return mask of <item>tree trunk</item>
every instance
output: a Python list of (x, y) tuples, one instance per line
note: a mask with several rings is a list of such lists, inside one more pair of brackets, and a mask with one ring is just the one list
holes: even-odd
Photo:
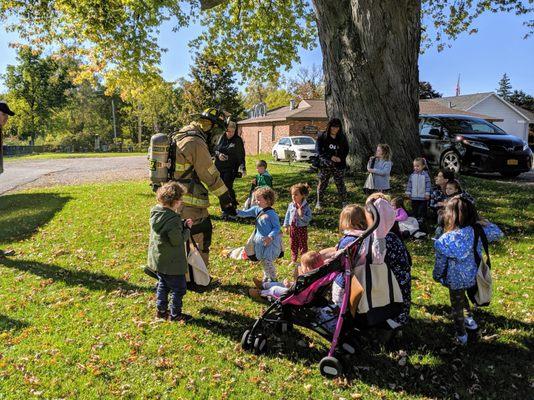
[(330, 118), (337, 117), (341, 119), (350, 144), (349, 165), (355, 169), (364, 168), (369, 156), (374, 154), (377, 143), (387, 143), (392, 147), (394, 168), (397, 172), (410, 170), (413, 159), (421, 154), (418, 133), (418, 60), (420, 37), (420, 0), (313, 0), (323, 57), (327, 113)]

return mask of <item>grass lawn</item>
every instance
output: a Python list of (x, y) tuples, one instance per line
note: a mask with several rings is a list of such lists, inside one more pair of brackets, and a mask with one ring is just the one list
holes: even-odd
[(22, 155), (13, 156), (5, 157), (4, 161), (8, 163), (12, 161), (23, 159), (28, 160), (53, 159), (78, 158), (96, 158), (119, 157), (138, 156), (145, 155), (146, 157), (146, 152), (115, 153), (110, 152), (111, 153), (41, 153)]
[[(264, 307), (246, 296), (252, 277), (260, 274), (260, 266), (221, 258), (224, 247), (242, 245), (254, 227), (250, 223), (222, 222), (216, 207), (211, 207), (215, 227), (210, 269), (221, 284), (207, 293), (187, 293), (184, 309), (196, 318), (189, 326), (155, 321), (154, 282), (140, 271), (139, 266), (145, 262), (148, 233), (148, 209), (155, 202), (147, 181), (37, 189), (0, 197), (0, 248), (14, 248), (18, 255), (0, 261), (0, 399), (58, 398), (113, 398), (278, 399), (441, 398), (520, 399), (532, 397), (533, 304), (534, 190), (514, 184), (464, 177), (463, 181), (484, 214), (506, 231), (506, 239), (491, 247), (496, 293), (491, 306), (475, 314), (481, 328), (480, 339), (462, 350), (451, 345), (453, 329), (449, 314), (447, 290), (431, 280), (433, 260), (432, 242), (408, 243), (414, 260), (412, 320), (401, 338), (383, 348), (366, 341), (352, 361), (353, 367), (346, 378), (331, 381), (321, 378), (317, 364), (327, 351), (327, 342), (301, 328), (280, 340), (271, 340), (269, 351), (260, 357), (241, 350), (238, 340)], [(327, 211), (314, 217), (310, 231), (310, 249), (335, 245), (339, 237), (336, 231), (339, 204), (331, 186)], [(281, 198), (275, 207), (282, 215), (289, 201), (288, 186), (303, 179), (315, 184), (315, 176), (283, 164), (273, 164), (270, 169)], [(363, 202), (361, 188), (364, 176), (348, 179), (354, 201)], [(249, 177), (236, 183), (242, 201), (248, 188)], [(290, 275), (286, 260), (278, 266), (281, 277)], [(393, 180), (399, 192), (405, 179)], [(250, 159), (249, 171), (255, 170)]]

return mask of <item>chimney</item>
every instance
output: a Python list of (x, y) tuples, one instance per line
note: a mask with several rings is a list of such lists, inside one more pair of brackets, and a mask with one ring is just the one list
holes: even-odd
[(452, 109), (453, 108), (452, 103), (450, 100), (448, 103), (448, 107)]
[(296, 107), (296, 101), (295, 99), (291, 99), (290, 102), (290, 110), (294, 110)]

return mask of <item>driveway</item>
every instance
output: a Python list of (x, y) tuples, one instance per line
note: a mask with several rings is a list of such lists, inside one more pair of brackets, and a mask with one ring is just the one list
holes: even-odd
[(84, 158), (69, 159), (17, 160), (11, 162), (4, 160), (4, 173), (0, 175), (0, 195), (7, 192), (36, 187), (43, 187), (59, 185), (69, 185), (96, 182), (110, 182), (130, 180), (148, 179), (148, 164), (146, 156), (134, 156), (128, 157)]

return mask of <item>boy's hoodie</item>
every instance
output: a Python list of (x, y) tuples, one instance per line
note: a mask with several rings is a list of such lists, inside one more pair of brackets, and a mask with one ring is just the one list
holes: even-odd
[(170, 209), (157, 204), (152, 209), (150, 213), (150, 228), (151, 226), (148, 254), (148, 266), (152, 269), (163, 274), (174, 275), (184, 275), (188, 268), (185, 245), (190, 236), (190, 230), (185, 227), (179, 214)]

